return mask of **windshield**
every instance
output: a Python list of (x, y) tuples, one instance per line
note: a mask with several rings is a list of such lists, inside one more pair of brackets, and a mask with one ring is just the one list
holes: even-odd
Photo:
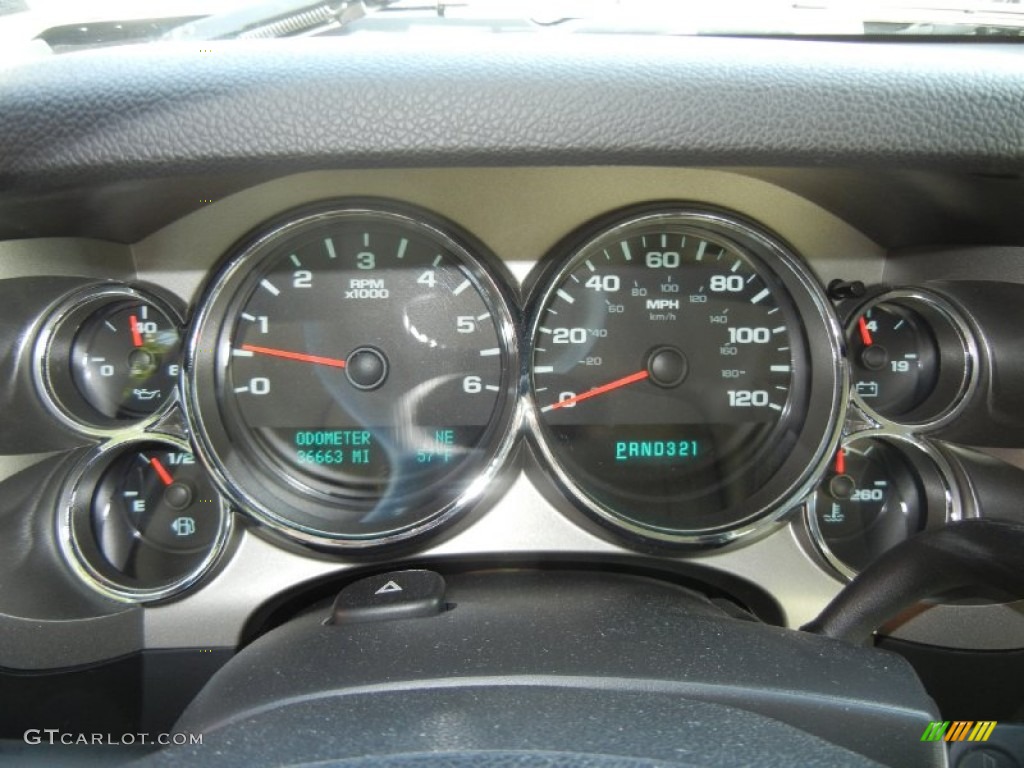
[(921, 0), (880, 0), (874, 3), (855, 0), (785, 0), (575, 0), (532, 2), (525, 0), (462, 0), (453, 4), (417, 0), (110, 0), (0, 0), (0, 58), (5, 59), (107, 46), (171, 41), (357, 34), (443, 27), (476, 30), (488, 34), (529, 30), (563, 33), (631, 33), (636, 34), (824, 37), (847, 36), (952, 36), (1019, 37), (1024, 26), (1020, 0)]

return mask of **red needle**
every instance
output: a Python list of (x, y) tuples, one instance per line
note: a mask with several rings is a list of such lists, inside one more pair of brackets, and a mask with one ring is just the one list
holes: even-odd
[(629, 375), (570, 398), (552, 404), (547, 408), (554, 409), (566, 407), (582, 401), (648, 378), (649, 374), (647, 370), (643, 370)]
[(242, 350), (269, 356), (334, 367), (344, 368), (346, 364), (345, 360), (313, 355), (285, 350), (257, 346), (246, 344), (240, 346)]
[(861, 316), (858, 320), (858, 326), (862, 342), (866, 346), (871, 346), (873, 342), (870, 331), (869, 331), (865, 317)]
[(151, 466), (159, 477), (162, 482), (167, 486), (169, 486), (173, 483), (173, 479), (171, 475), (168, 471), (157, 458), (154, 457), (149, 460)]
[(143, 339), (139, 327), (139, 323), (137, 318), (134, 314), (130, 316), (130, 326), (132, 337), (134, 347), (141, 347), (143, 344)]
[(845, 449), (840, 448), (836, 454), (835, 465), (835, 470), (837, 474), (845, 474)]

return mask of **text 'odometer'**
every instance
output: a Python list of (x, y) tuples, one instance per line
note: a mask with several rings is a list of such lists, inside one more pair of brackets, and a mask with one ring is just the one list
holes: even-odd
[[(258, 244), (223, 278), (233, 298), (211, 305), (224, 308), (216, 326), (218, 357), (214, 384), (223, 433), (209, 427), (209, 416), (201, 413), (217, 461), (246, 496), (245, 505), (287, 527), (328, 540), (385, 540), (422, 526), (451, 511), (451, 506), (506, 445), (515, 367), (509, 308), (485, 268), (452, 235), (417, 219), (385, 210), (340, 210), (312, 216), (279, 230), (268, 244)], [(248, 464), (232, 463), (227, 443), (240, 446)], [(283, 514), (276, 501), (287, 502)]]

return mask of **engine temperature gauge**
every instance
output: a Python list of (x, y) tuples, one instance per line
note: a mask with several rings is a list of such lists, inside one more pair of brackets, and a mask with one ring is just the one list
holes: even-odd
[(829, 471), (809, 503), (810, 526), (824, 555), (845, 575), (851, 576), (864, 568), (888, 549), (931, 525), (943, 523), (952, 510), (946, 472), (940, 469), (941, 459), (923, 445), (905, 438), (860, 437), (845, 442), (835, 455)]

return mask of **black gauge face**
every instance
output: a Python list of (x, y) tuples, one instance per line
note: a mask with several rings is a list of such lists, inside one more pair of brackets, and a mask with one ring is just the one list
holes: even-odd
[[(806, 422), (810, 395), (810, 346), (790, 289), (776, 271), (732, 233), (684, 215), (652, 215), (603, 232), (576, 251), (543, 293), (533, 326), (532, 386), (544, 445), (556, 466), (592, 507), (644, 532), (680, 537), (733, 527), (759, 511), (760, 500), (793, 453), (808, 448), (801, 434)], [(814, 436), (815, 447), (828, 436), (824, 431)]]
[(935, 426), (951, 418), (968, 397), (977, 373), (972, 335), (956, 309), (941, 297), (918, 291), (897, 290), (876, 298), (858, 310), (850, 322), (847, 333), (855, 399), (869, 413), (881, 419), (920, 427)]
[[(941, 477), (923, 454), (912, 459), (904, 449), (882, 439), (862, 438), (848, 443), (838, 451), (812, 502), (815, 528), (826, 552), (850, 573), (862, 570), (887, 550), (921, 530), (927, 525), (930, 506), (943, 507), (940, 499), (932, 499), (926, 486), (941, 487)], [(916, 448), (908, 448), (916, 454), (921, 454)]]
[(889, 418), (896, 418), (915, 410), (933, 393), (938, 382), (939, 366), (939, 349), (935, 338), (924, 318), (909, 308), (894, 304), (882, 303), (871, 307), (857, 317), (855, 328), (849, 339), (849, 348), (853, 366), (853, 383), (856, 394), (876, 412)]
[(104, 306), (86, 320), (74, 338), (71, 349), (71, 371), (74, 383), (83, 399), (100, 414), (108, 419), (135, 420), (151, 414), (165, 405), (177, 385), (179, 370), (180, 336), (176, 323), (157, 307), (142, 301), (125, 301)]
[(168, 443), (152, 441), (132, 444), (102, 460), (102, 465), (88, 473), (78, 493), (70, 522), (74, 551), (88, 570), (102, 583), (129, 596), (157, 596), (195, 578), (211, 560), (222, 543), (226, 527), (225, 512), (213, 483), (188, 450)]
[(200, 331), (200, 348), (210, 339), (217, 350), (215, 389), (219, 421), (228, 444), (218, 444), (218, 429), (209, 430), (219, 460), (237, 452), (271, 483), (232, 476), (255, 507), (286, 527), (328, 540), (387, 538), (429, 522), (447, 509), (491, 463), (508, 440), (516, 367), (510, 313), (484, 269), (462, 246), (441, 231), (402, 215), (379, 211), (348, 211), (318, 216), (290, 228), (236, 262), (214, 291), (226, 300)]

